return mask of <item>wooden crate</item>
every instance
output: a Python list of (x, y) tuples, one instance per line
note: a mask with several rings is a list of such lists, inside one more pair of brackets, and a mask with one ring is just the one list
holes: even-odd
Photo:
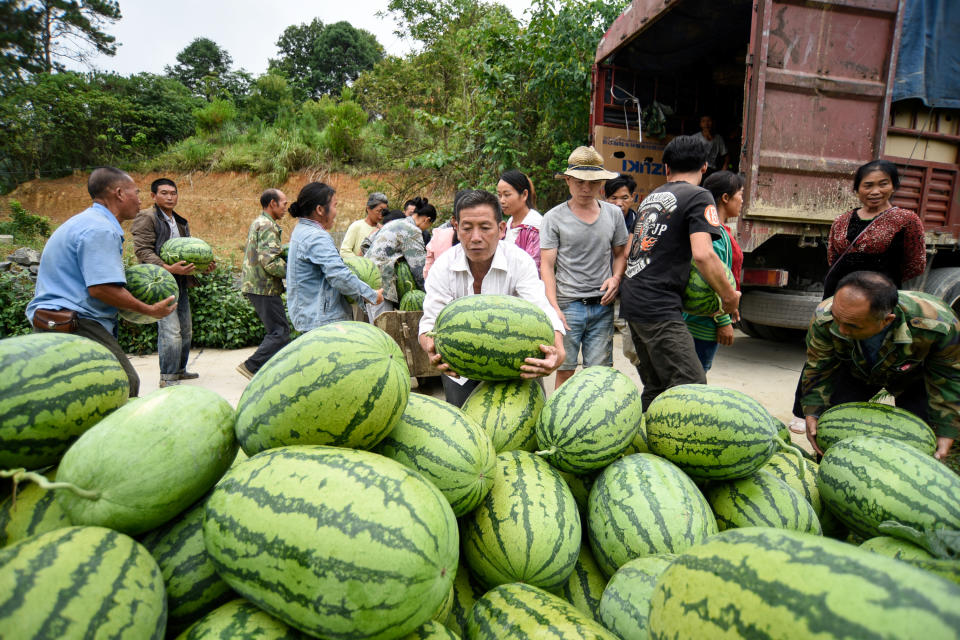
[(409, 369), (410, 375), (418, 378), (441, 375), (439, 370), (431, 364), (427, 355), (421, 347), (418, 341), (418, 327), (423, 311), (388, 311), (377, 317), (374, 323), (377, 327), (383, 330), (395, 340), (403, 352)]

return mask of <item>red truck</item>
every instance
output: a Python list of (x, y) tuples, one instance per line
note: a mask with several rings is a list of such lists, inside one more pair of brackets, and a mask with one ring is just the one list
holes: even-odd
[(669, 135), (697, 133), (701, 115), (711, 115), (730, 152), (730, 168), (745, 175), (744, 208), (735, 233), (745, 253), (741, 327), (750, 335), (771, 339), (786, 338), (805, 328), (822, 294), (828, 232), (833, 218), (858, 204), (851, 188), (856, 167), (878, 156), (893, 161), (900, 169), (902, 183), (892, 203), (916, 211), (924, 222), (928, 252), (926, 273), (904, 286), (943, 297), (960, 315), (960, 72), (960, 3), (955, 0), (634, 0), (609, 28), (598, 46), (594, 67), (590, 126), (593, 144), (603, 153), (608, 170), (632, 173), (640, 185), (638, 199), (663, 182), (662, 150)]

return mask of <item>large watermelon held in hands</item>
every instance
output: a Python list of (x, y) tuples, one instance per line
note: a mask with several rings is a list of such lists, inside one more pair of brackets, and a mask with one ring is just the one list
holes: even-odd
[[(696, 263), (692, 261), (688, 281), (682, 295), (682, 310), (692, 315), (707, 316), (712, 316), (721, 311), (722, 307), (720, 297), (710, 286), (696, 267)], [(735, 289), (736, 283), (733, 274), (729, 267), (723, 265), (727, 280)]]
[(584, 369), (573, 376), (547, 400), (537, 422), (536, 433), (541, 455), (557, 469), (576, 474), (588, 473), (605, 466), (621, 455), (634, 439), (643, 420), (643, 409), (637, 387), (629, 377), (611, 367), (596, 366)]
[(390, 459), (365, 451), (323, 446), (296, 446), (271, 449), (233, 466), (207, 499), (203, 540), (220, 576), (245, 598), (286, 623), (317, 637), (387, 639), (402, 637), (431, 619), (449, 593), (458, 564), (457, 522), (448, 501), (435, 486), (418, 473)]
[[(126, 283), (125, 287), (136, 299), (149, 305), (153, 305), (171, 296), (178, 297), (179, 287), (173, 275), (162, 267), (152, 264), (144, 263), (130, 266), (125, 271)], [(119, 313), (120, 317), (129, 322), (137, 324), (147, 324), (159, 322), (157, 318), (122, 308)]]
[(554, 330), (545, 312), (531, 302), (513, 296), (481, 294), (460, 298), (449, 303), (438, 315), (433, 331), (426, 334), (434, 339), (436, 351), (454, 372), (474, 380), (498, 381), (518, 379), (521, 375), (520, 369), (527, 357), (542, 358), (541, 344), (554, 345)]
[(660, 576), (651, 603), (649, 621), (651, 639), (682, 638), (837, 638), (956, 639), (960, 623), (960, 587), (902, 562), (823, 537), (781, 529), (749, 528), (728, 530), (679, 556)]
[(0, 469), (24, 468), (37, 469), (54, 464), (75, 439), (107, 415), (125, 403), (129, 395), (129, 383), (126, 374), (114, 355), (104, 346), (92, 340), (71, 334), (48, 332), (7, 338), (0, 341)]
[[(353, 256), (345, 259), (344, 262), (359, 279), (375, 290), (382, 288), (382, 283), (380, 271), (374, 262), (367, 258), (359, 256)], [(357, 301), (350, 296), (347, 296), (347, 301), (352, 304), (356, 304)]]
[(193, 237), (180, 237), (167, 240), (160, 248), (160, 257), (166, 264), (171, 265), (182, 261), (194, 265), (198, 271), (204, 271), (214, 260), (214, 255), (212, 249), (208, 243), (199, 238)]
[(836, 443), (846, 438), (863, 435), (888, 437), (913, 447), (920, 451), (932, 456), (936, 447), (936, 436), (930, 427), (922, 420), (912, 413), (903, 409), (879, 403), (865, 402), (853, 402), (837, 405), (826, 410), (818, 419), (816, 441), (821, 450), (825, 452)]
[(461, 408), (464, 413), (476, 420), (491, 438), (497, 453), (510, 450), (520, 450), (533, 451), (536, 447), (535, 425), (545, 401), (545, 394), (539, 380), (527, 380), (482, 382), (471, 393)]
[(410, 393), (410, 377), (404, 356), (396, 342), (380, 329), (366, 323), (339, 322), (315, 329), (301, 336), (272, 357), (258, 372), (245, 389), (238, 403), (236, 433), (243, 449), (249, 456), (272, 447), (299, 444), (319, 444), (370, 449), (381, 441), (400, 419)]

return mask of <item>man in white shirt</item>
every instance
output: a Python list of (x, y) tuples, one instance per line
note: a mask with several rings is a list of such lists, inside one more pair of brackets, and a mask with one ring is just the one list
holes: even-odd
[(470, 295), (483, 294), (496, 294), (517, 296), (535, 304), (546, 313), (554, 328), (554, 345), (541, 345), (544, 359), (528, 358), (521, 368), (523, 378), (544, 377), (553, 372), (564, 360), (563, 325), (556, 311), (546, 298), (544, 287), (533, 259), (521, 249), (501, 240), (506, 226), (497, 196), (484, 190), (467, 191), (457, 199), (452, 222), (460, 242), (441, 255), (434, 264), (425, 283), (424, 311), (419, 327), (419, 342), (434, 363), (445, 375), (442, 380), (447, 401), (459, 407), (479, 382), (458, 378), (436, 352), (433, 339), (425, 334), (433, 329), (438, 313), (452, 300)]

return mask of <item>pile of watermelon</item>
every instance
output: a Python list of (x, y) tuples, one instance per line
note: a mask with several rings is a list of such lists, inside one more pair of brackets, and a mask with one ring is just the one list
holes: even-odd
[(493, 297), (473, 296), (441, 313), (435, 339), (483, 380), (461, 409), (412, 392), (403, 353), (384, 332), (366, 323), (341, 322), (307, 332), (276, 355), (251, 380), (236, 408), (203, 388), (181, 384), (127, 402), (126, 377), (107, 350), (82, 337), (43, 333), (0, 341), (0, 466), (22, 483), (0, 506), (0, 637), (253, 638), (560, 638), (593, 639), (753, 637), (956, 638), (960, 631), (960, 478), (931, 456), (929, 427), (905, 413), (871, 404), (837, 408), (820, 422), (825, 455), (818, 466), (782, 440), (782, 425), (744, 393), (705, 385), (687, 385), (666, 391), (643, 413), (634, 382), (612, 368), (592, 367), (579, 372), (547, 399), (538, 381), (519, 379), (517, 357), (548, 336), (531, 310)]

